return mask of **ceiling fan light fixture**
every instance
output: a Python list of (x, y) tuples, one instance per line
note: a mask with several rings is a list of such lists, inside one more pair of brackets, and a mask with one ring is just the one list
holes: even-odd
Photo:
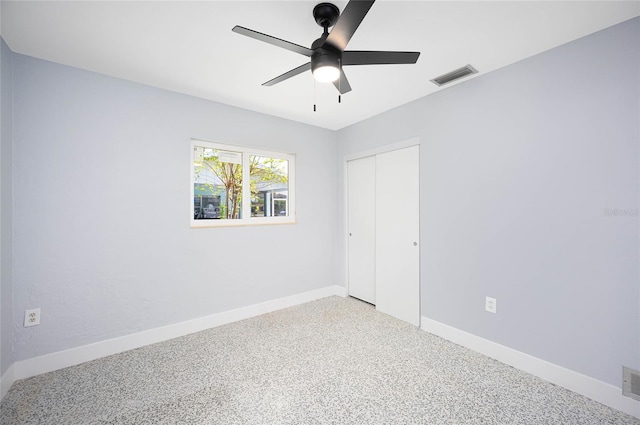
[(324, 65), (316, 68), (313, 72), (314, 77), (316, 81), (325, 83), (332, 82), (336, 81), (339, 77), (340, 73), (339, 69), (335, 66), (331, 65)]
[(323, 49), (312, 56), (311, 63), (312, 72), (316, 81), (321, 82), (334, 82), (340, 77), (339, 56), (333, 52), (329, 52)]

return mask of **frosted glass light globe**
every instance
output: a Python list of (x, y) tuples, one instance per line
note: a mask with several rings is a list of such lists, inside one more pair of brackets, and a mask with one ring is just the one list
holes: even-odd
[(315, 69), (313, 73), (315, 79), (320, 82), (331, 82), (335, 81), (339, 78), (340, 74), (339, 69), (334, 66), (330, 66), (326, 65), (327, 66), (321, 66)]

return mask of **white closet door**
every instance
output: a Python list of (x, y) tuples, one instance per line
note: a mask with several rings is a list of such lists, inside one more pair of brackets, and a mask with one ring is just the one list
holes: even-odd
[(417, 326), (420, 324), (419, 263), (419, 146), (414, 146), (377, 155), (376, 160), (376, 188), (375, 192), (376, 206), (375, 244), (376, 260), (375, 278), (376, 282), (376, 308), (382, 312)]
[(376, 158), (372, 156), (347, 162), (348, 218), (348, 281), (349, 295), (375, 305), (376, 300), (375, 285), (375, 181)]

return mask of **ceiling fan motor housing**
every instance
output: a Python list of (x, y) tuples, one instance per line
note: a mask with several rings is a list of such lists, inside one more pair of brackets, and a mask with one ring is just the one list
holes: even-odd
[(334, 49), (330, 44), (325, 43), (326, 37), (323, 36), (313, 42), (311, 49), (313, 50), (313, 54), (311, 56), (311, 69), (313, 73), (318, 68), (324, 66), (329, 66), (340, 69), (340, 65), (341, 53), (338, 49)]

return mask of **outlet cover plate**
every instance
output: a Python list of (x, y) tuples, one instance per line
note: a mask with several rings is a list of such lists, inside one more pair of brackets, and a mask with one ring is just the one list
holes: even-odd
[(35, 308), (37, 309), (31, 309), (25, 310), (24, 325), (24, 327), (28, 327), (35, 326), (40, 324), (40, 308)]
[(497, 307), (497, 302), (496, 298), (486, 297), (485, 306), (485, 310), (492, 313), (496, 313)]

